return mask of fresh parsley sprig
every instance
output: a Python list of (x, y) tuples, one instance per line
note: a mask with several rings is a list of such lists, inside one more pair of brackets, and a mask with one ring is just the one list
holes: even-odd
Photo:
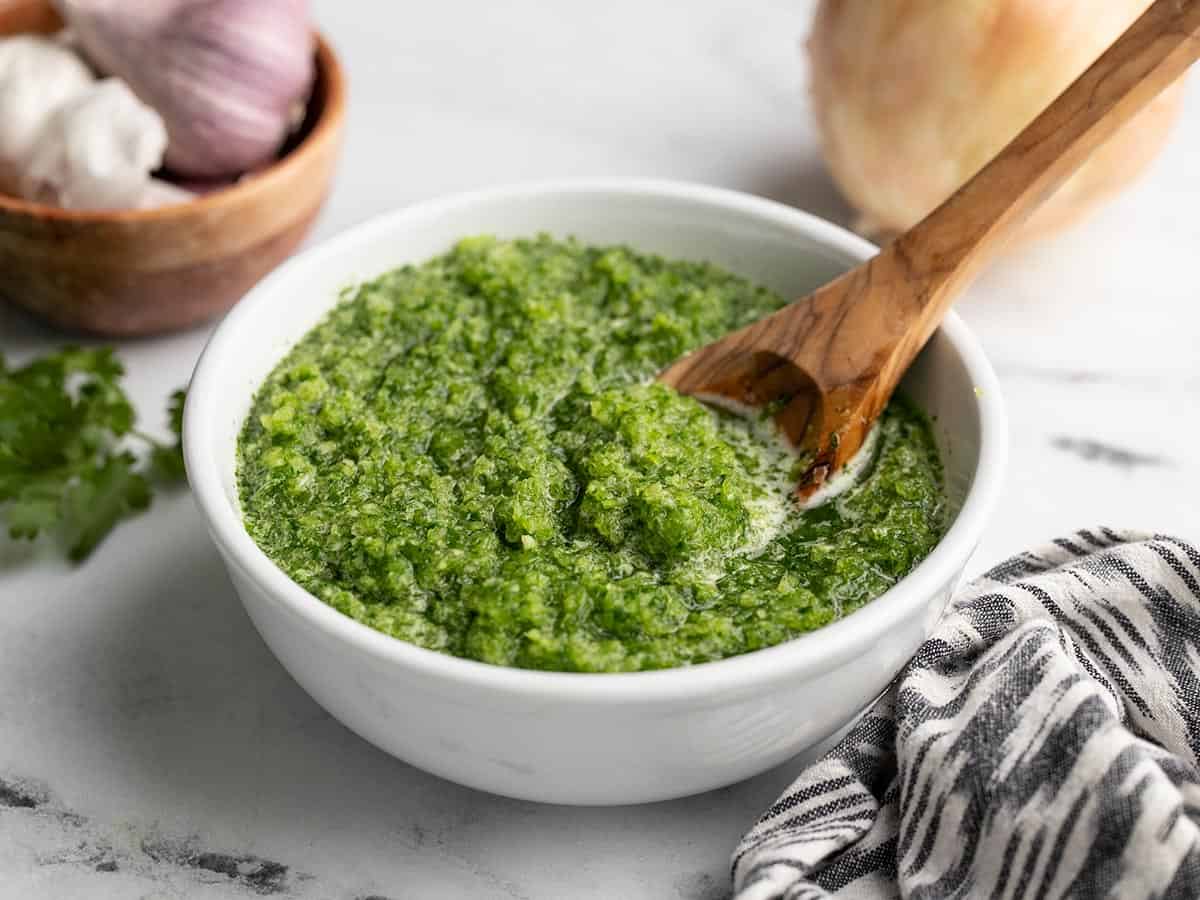
[[(120, 521), (149, 506), (154, 486), (183, 480), (184, 472), (180, 441), (184, 392), (174, 392), (169, 405), (169, 425), (176, 439), (167, 445), (135, 429), (135, 412), (120, 383), (125, 370), (111, 349), (68, 347), (18, 368), (9, 368), (0, 355), (0, 518), (13, 539), (33, 539), (44, 533), (60, 538), (70, 560), (84, 560)], [(145, 445), (147, 452), (140, 457), (131, 450), (131, 439)]]

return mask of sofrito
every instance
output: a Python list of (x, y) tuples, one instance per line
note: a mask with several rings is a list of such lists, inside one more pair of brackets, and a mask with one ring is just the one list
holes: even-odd
[(510, 241), (483, 236), (462, 240), (451, 252), (420, 265), (404, 266), (346, 291), (337, 306), (291, 350), (260, 388), (241, 434), (238, 479), (245, 524), (257, 544), (294, 580), (333, 608), (386, 634), (434, 650), (504, 666), (586, 672), (646, 670), (708, 662), (777, 644), (842, 617), (884, 592), (929, 553), (944, 531), (942, 468), (929, 424), (919, 409), (896, 399), (881, 417), (870, 463), (856, 485), (820, 506), (802, 511), (791, 498), (789, 475), (795, 461), (768, 423), (717, 411), (652, 381), (656, 373), (680, 355), (783, 306), (783, 297), (710, 264), (667, 260), (623, 247), (594, 247), (546, 236)]

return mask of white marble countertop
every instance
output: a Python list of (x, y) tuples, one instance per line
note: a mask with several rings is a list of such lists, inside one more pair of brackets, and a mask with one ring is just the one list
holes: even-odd
[[(44, 551), (0, 541), (0, 898), (69, 898), (431, 898), (721, 898), (727, 893), (727, 856), (741, 833), (798, 769), (796, 761), (741, 785), (682, 801), (628, 808), (569, 809), (499, 799), (438, 780), (384, 755), (333, 721), (282, 672), (243, 614), (189, 497), (181, 491), (121, 528), (86, 565), (72, 570)], [(581, 2), (443, 0), (436, 4), (371, 4), (317, 0), (317, 15), (351, 70), (352, 108), (339, 181), (316, 232), (319, 239), (378, 212), (443, 192), (510, 180), (572, 174), (636, 174), (692, 179), (763, 194), (845, 221), (848, 214), (822, 171), (811, 132), (799, 47), (811, 6), (806, 0), (762, 0), (753, 7), (709, 0)], [(1098, 523), (1165, 531), (1200, 540), (1200, 313), (1194, 269), (1200, 238), (1200, 90), (1193, 89), (1170, 147), (1145, 180), (1081, 228), (1008, 258), (960, 306), (996, 364), (1010, 408), (1013, 437), (1008, 490), (971, 569), (1067, 530)], [(145, 421), (158, 422), (167, 392), (186, 380), (208, 330), (121, 346)], [(0, 351), (18, 358), (64, 341), (11, 310), (0, 310)]]

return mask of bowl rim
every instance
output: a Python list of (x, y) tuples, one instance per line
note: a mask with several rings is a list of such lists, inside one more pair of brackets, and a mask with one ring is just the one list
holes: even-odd
[(870, 639), (922, 610), (929, 596), (958, 579), (999, 496), (1007, 460), (1007, 420), (998, 380), (979, 343), (956, 314), (950, 312), (941, 327), (975, 386), (980, 425), (979, 459), (958, 517), (930, 555), (888, 591), (846, 617), (781, 644), (716, 661), (668, 669), (623, 673), (582, 673), (533, 670), (495, 665), (429, 650), (379, 632), (333, 609), (293, 581), (258, 547), (243, 526), (239, 512), (225, 495), (210, 425), (229, 394), (221, 390), (222, 357), (233, 340), (262, 309), (287, 301), (274, 289), (296, 270), (318, 265), (399, 226), (478, 204), (520, 200), (553, 193), (646, 195), (703, 203), (800, 231), (823, 246), (862, 261), (877, 251), (874, 245), (832, 223), (798, 209), (738, 191), (679, 181), (639, 178), (603, 177), (524, 182), (435, 198), (377, 216), (291, 258), (252, 289), (215, 329), (196, 364), (185, 406), (183, 444), (190, 484), (210, 531), (228, 565), (236, 567), (284, 611), (313, 630), (329, 634), (351, 650), (445, 683), (515, 695), (613, 704), (670, 701), (717, 702), (716, 693), (757, 689), (784, 679), (798, 679), (831, 669), (869, 648)]
[(313, 30), (314, 84), (320, 79), (324, 92), (324, 103), (310, 130), (291, 151), (250, 176), (200, 196), (147, 209), (68, 209), (0, 193), (0, 213), (13, 216), (23, 215), (36, 220), (78, 224), (107, 224), (130, 225), (155, 222), (184, 214), (203, 214), (271, 190), (275, 182), (306, 165), (307, 161), (328, 141), (336, 139), (338, 129), (345, 116), (346, 94), (345, 74), (331, 45), (318, 31)]

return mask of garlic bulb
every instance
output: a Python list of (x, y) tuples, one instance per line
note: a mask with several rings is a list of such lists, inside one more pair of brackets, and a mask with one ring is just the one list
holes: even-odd
[(150, 172), (160, 166), (168, 137), (161, 119), (137, 99), (125, 83), (111, 77), (88, 85), (53, 111), (40, 132), (35, 149), (21, 178), (22, 196), (75, 209), (109, 209), (145, 206)]
[(0, 40), (0, 191), (21, 195), (19, 182), (28, 165), (49, 111), (55, 109), (69, 97), (88, 87), (94, 81), (90, 70), (72, 51), (57, 41), (48, 38), (23, 35)]
[(162, 119), (117, 79), (96, 80), (88, 68), (68, 46), (48, 38), (20, 36), (0, 40), (0, 190), (26, 199), (77, 209), (143, 208), (191, 198), (191, 193), (154, 182), (149, 173), (161, 166), (167, 138)]
[(196, 194), (189, 190), (173, 183), (155, 178), (150, 178), (142, 191), (136, 208), (147, 209), (187, 202), (195, 198)]
[[(1098, 57), (1148, 7), (1150, 0), (981, 0), (908, 0), (902, 3), (877, 0), (821, 0), (809, 42), (812, 94), (824, 153), (833, 176), (851, 203), (862, 213), (861, 227), (868, 232), (885, 233), (910, 228), (976, 172)], [(1179, 86), (1167, 91), (1115, 136), (1025, 224), (1022, 234), (1029, 237), (1065, 225), (1135, 178), (1157, 154), (1179, 109)]]
[(121, 76), (141, 99), (163, 116), (169, 138), (165, 164), (176, 174), (202, 178), (234, 175), (271, 159), (297, 121), (313, 77), (312, 39), (306, 0), (162, 0), (139, 2), (124, 0), (54, 0), (82, 49), (103, 73)]

